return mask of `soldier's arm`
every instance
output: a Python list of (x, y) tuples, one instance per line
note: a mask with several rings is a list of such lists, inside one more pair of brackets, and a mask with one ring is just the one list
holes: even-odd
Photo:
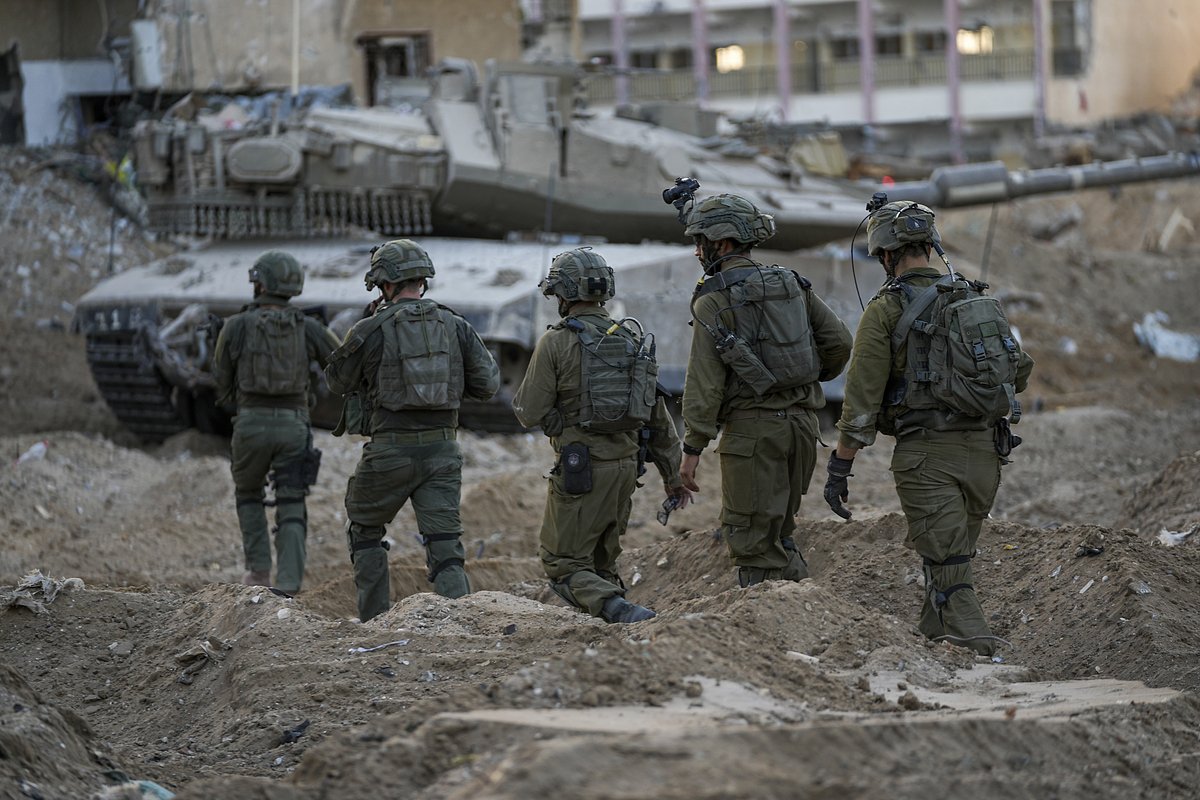
[(855, 450), (875, 443), (876, 427), (891, 369), (892, 357), (890, 335), (901, 314), (898, 299), (882, 294), (871, 301), (864, 312), (855, 335), (846, 383), (841, 417), (837, 423), (840, 433), (838, 441), (839, 449)]
[(343, 395), (358, 391), (362, 380), (366, 341), (364, 323), (370, 320), (364, 320), (354, 326), (347, 334), (346, 341), (330, 353), (325, 368), (325, 377), (331, 391)]
[[(697, 321), (693, 326), (692, 342), (687, 369), (682, 406), (685, 425), (684, 445), (695, 450), (701, 450), (718, 435), (718, 416), (724, 396), (727, 377), (726, 369), (717, 352), (713, 336)], [(696, 315), (710, 325), (714, 324), (718, 304), (717, 293), (701, 297), (695, 304)]]
[(236, 402), (235, 367), (232, 356), (232, 340), (236, 333), (240, 331), (240, 326), (230, 319), (222, 327), (215, 346), (213, 358), (213, 372), (216, 385), (216, 401), (219, 406), (233, 406)]
[(526, 427), (541, 426), (547, 416), (555, 407), (557, 399), (557, 361), (552, 344), (552, 334), (546, 334), (538, 342), (531, 357), (526, 373), (513, 398), (512, 407), (519, 422)]
[(1024, 391), (1027, 387), (1029, 378), (1035, 363), (1031, 356), (1027, 352), (1022, 349), (1021, 352), (1014, 384), (1015, 391), (1019, 393)]
[(316, 360), (321, 368), (325, 368), (328, 363), (330, 356), (340, 345), (335, 334), (328, 328), (315, 319), (305, 318), (306, 343), (310, 360)]
[(832, 380), (842, 372), (850, 358), (853, 338), (845, 323), (825, 304), (823, 300), (810, 290), (806, 294), (809, 301), (809, 317), (814, 336), (814, 340), (821, 359), (821, 369), (818, 380), (825, 381)]
[(463, 357), (465, 384), (465, 396), (471, 400), (485, 401), (491, 399), (500, 388), (500, 372), (497, 363), (474, 329), (464, 320), (459, 317), (458, 321), (460, 341)]
[(674, 422), (664, 403), (663, 398), (658, 398), (649, 424), (650, 434), (648, 445), (651, 458), (662, 477), (665, 486), (670, 490), (683, 485), (679, 473), (681, 458), (680, 441), (676, 431)]

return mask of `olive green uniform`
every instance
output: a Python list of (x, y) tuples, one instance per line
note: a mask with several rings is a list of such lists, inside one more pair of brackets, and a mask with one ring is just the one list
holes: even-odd
[[(300, 591), (304, 573), (307, 524), (305, 501), (306, 488), (295, 470), (312, 441), (309, 420), (309, 392), (305, 390), (282, 394), (247, 392), (238, 377), (246, 375), (242, 359), (253, 359), (256, 354), (246, 351), (257, 318), (277, 307), (293, 308), (283, 296), (261, 295), (244, 311), (231, 317), (222, 327), (215, 349), (214, 364), (218, 404), (236, 406), (231, 445), (231, 469), (235, 487), (236, 510), (242, 535), (246, 570), (270, 574), (272, 559), (264, 501), (264, 484), (269, 472), (275, 471), (276, 528), (274, 532), (277, 567), (275, 585), (284, 592)], [(338, 343), (335, 335), (314, 318), (303, 317), (303, 352), (295, 351), (296, 364), (288, 367), (307, 373), (313, 360), (323, 367)]]
[[(982, 654), (994, 653), (994, 641), (990, 631), (974, 589), (971, 562), (984, 517), (991, 511), (1000, 480), (1001, 457), (996, 452), (991, 424), (981, 418), (959, 417), (951, 423), (937, 410), (910, 409), (902, 403), (884, 406), (886, 388), (903, 378), (907, 361), (907, 347), (892, 350), (891, 335), (903, 314), (902, 293), (897, 282), (891, 280), (868, 305), (859, 323), (847, 378), (842, 415), (838, 423), (840, 446), (854, 450), (874, 444), (877, 431), (897, 436), (891, 467), (902, 507), (909, 525), (905, 544), (923, 557), (926, 591), (918, 629), (930, 639), (946, 635), (961, 639)], [(917, 291), (936, 282), (942, 274), (931, 267), (906, 272), (901, 280)], [(1015, 385), (1016, 392), (1025, 390), (1034, 362), (1023, 350), (1019, 356)]]
[[(499, 368), (474, 329), (462, 317), (428, 300), (413, 298), (380, 305), (373, 317), (359, 322), (346, 336), (346, 341), (331, 357), (325, 375), (332, 391), (351, 396), (346, 409), (362, 404), (360, 419), (349, 420), (350, 431), (370, 435), (354, 475), (349, 479), (345, 502), (349, 523), (349, 542), (356, 581), (359, 616), (363, 622), (387, 610), (391, 603), (384, 528), (410, 499), (426, 547), (429, 578), (438, 593), (456, 598), (470, 590), (463, 569), (465, 554), (460, 539), (463, 529), (459, 516), (462, 457), (456, 438), (459, 399), (488, 400), (499, 390)], [(448, 339), (451, 389), (442, 408), (390, 408), (386, 397), (388, 361), (403, 361), (408, 355), (388, 352), (383, 327), (391, 317), (405, 315), (415, 319), (448, 319), (452, 332)]]
[[(578, 443), (588, 447), (592, 469), (592, 490), (582, 495), (565, 492), (564, 478), (557, 464), (551, 474), (538, 551), (553, 589), (571, 605), (598, 617), (607, 599), (626, 594), (616, 565), (621, 551), (620, 538), (626, 530), (637, 479), (638, 432), (600, 433), (586, 431), (575, 425), (563, 426), (563, 402), (580, 395), (582, 358), (579, 337), (568, 328), (555, 326), (537, 343), (526, 374), (513, 399), (513, 410), (523, 426), (538, 426), (551, 433), (550, 441), (557, 457), (564, 446)], [(648, 451), (668, 490), (681, 487), (679, 438), (661, 398), (652, 412)], [(612, 323), (606, 309), (596, 306), (576, 311), (572, 316), (588, 319), (603, 328)]]
[[(702, 323), (694, 325), (683, 399), (684, 447), (696, 453), (718, 436), (722, 481), (722, 529), (734, 565), (755, 571), (756, 579), (799, 579), (807, 577), (807, 567), (794, 542), (795, 517), (814, 470), (819, 427), (815, 411), (826, 403), (818, 382), (756, 396), (721, 359), (713, 336)], [(849, 358), (852, 341), (850, 331), (804, 281), (802, 299), (820, 363), (819, 380), (829, 380), (839, 375)], [(723, 289), (699, 296), (692, 309), (696, 319), (714, 328), (720, 322), (747, 342), (755, 342), (763, 331), (737, 328), (731, 311), (731, 290)], [(739, 256), (723, 261), (721, 273), (755, 265), (750, 259)]]

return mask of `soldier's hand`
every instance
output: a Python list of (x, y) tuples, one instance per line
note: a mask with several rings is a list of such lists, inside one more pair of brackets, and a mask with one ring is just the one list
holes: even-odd
[(692, 491), (683, 485), (682, 487), (668, 488), (666, 493), (668, 497), (675, 501), (675, 507), (678, 509), (686, 508), (694, 499)]
[(366, 305), (363, 311), (362, 318), (366, 319), (374, 315), (379, 306), (384, 300), (382, 295), (374, 299)]
[(850, 510), (844, 505), (848, 500), (848, 478), (852, 476), (853, 459), (843, 459), (838, 457), (835, 450), (830, 456), (827, 466), (828, 477), (824, 490), (824, 498), (834, 512), (843, 519), (850, 519), (852, 515)]
[(680, 477), (684, 487), (692, 492), (698, 492), (699, 488), (695, 478), (696, 471), (700, 460), (700, 456), (685, 453), (683, 456), (680, 469)]

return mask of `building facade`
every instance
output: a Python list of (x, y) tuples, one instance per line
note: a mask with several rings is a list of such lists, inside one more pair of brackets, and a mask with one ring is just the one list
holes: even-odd
[(400, 102), (424, 92), (426, 71), (444, 57), (514, 61), (521, 58), (521, 13), (518, 0), (243, 0), (4, 0), (0, 5), (0, 53), (15, 47), (23, 87), (23, 124), (26, 144), (72, 142), (86, 126), (99, 122), (117, 102), (136, 94), (142, 102), (174, 99), (188, 93), (252, 94), (308, 86), (348, 84), (357, 102), (367, 105)]
[(1167, 107), (1171, 99), (1190, 85), (1200, 63), (1194, 44), (1200, 40), (1200, 3), (1188, 0), (858, 0), (579, 0), (580, 58), (592, 68), (587, 94), (598, 105), (699, 99), (712, 108), (740, 116), (763, 115), (793, 121), (821, 121), (836, 125), (911, 125), (955, 123), (971, 130), (1025, 125), (1039, 131), (1043, 124), (1075, 126)]

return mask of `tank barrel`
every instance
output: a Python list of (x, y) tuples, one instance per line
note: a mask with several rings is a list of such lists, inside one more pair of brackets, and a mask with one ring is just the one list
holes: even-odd
[(895, 200), (910, 200), (934, 207), (947, 208), (994, 203), (1026, 196), (1120, 184), (1176, 178), (1200, 174), (1200, 153), (1176, 152), (1158, 156), (1009, 172), (1001, 161), (936, 168), (928, 180), (898, 183), (888, 189), (888, 196)]

